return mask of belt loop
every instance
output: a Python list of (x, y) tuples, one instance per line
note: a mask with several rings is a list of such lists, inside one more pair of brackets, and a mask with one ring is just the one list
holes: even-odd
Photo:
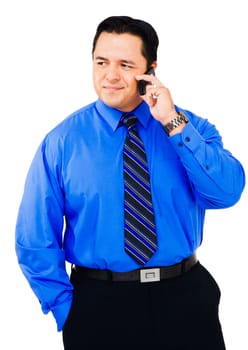
[(113, 280), (113, 272), (111, 270), (107, 270), (108, 280), (112, 282)]
[(184, 274), (186, 271), (186, 263), (187, 259), (184, 259), (181, 264), (181, 274)]

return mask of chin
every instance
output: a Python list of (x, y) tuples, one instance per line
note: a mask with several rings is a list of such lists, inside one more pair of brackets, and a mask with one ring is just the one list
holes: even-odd
[(106, 94), (102, 95), (100, 97), (105, 104), (118, 109), (122, 103), (121, 103), (122, 101), (118, 98), (117, 98), (114, 96), (106, 96)]

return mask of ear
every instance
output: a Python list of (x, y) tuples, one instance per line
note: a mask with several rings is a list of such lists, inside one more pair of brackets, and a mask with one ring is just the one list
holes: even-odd
[(157, 68), (157, 61), (155, 61), (150, 65), (155, 69)]

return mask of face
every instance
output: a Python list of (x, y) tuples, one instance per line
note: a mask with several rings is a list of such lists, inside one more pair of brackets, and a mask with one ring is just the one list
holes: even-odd
[(145, 57), (141, 54), (142, 44), (142, 40), (137, 36), (132, 35), (128, 33), (120, 34), (102, 32), (97, 41), (93, 55), (93, 81), (95, 90), (100, 99), (106, 104), (121, 111), (126, 112), (133, 110), (141, 101), (140, 97), (137, 90), (137, 81), (134, 77), (139, 74), (143, 74), (146, 70), (147, 64)]

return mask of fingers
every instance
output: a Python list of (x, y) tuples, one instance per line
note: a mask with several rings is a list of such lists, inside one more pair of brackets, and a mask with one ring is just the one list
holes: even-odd
[(147, 90), (148, 95), (153, 99), (155, 100), (158, 99), (159, 95), (161, 94), (162, 90), (162, 89), (166, 88), (162, 85), (157, 85), (156, 83), (152, 83)]
[(156, 76), (152, 75), (137, 75), (136, 78), (138, 80), (143, 80), (147, 81), (146, 91), (144, 97), (145, 101), (146, 100), (150, 107), (152, 107), (156, 105), (161, 98), (162, 98), (166, 101), (168, 93), (167, 92), (168, 89), (164, 86)]
[(157, 86), (154, 82), (152, 85), (151, 97), (154, 99), (157, 99), (158, 97), (158, 93)]

